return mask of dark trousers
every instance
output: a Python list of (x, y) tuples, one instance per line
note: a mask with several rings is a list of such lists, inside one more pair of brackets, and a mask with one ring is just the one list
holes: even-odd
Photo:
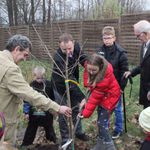
[(144, 141), (141, 146), (140, 149), (141, 150), (149, 150), (150, 148), (150, 141), (144, 140)]
[[(59, 117), (59, 127), (62, 141), (62, 145), (66, 143), (69, 138), (69, 131), (67, 118), (63, 115), (60, 114)], [(70, 91), (71, 95), (70, 97), (72, 98), (71, 104), (72, 106), (71, 105), (72, 109), (72, 120), (74, 125), (74, 127), (77, 121), (77, 116), (79, 112), (79, 109), (77, 101), (78, 97), (78, 94), (74, 95), (73, 94), (75, 93), (71, 92)], [(56, 90), (54, 90), (54, 94), (56, 102), (62, 105), (66, 105), (67, 104), (66, 99), (67, 99), (65, 93), (64, 95), (62, 94), (63, 95), (59, 94)], [(79, 121), (77, 128), (75, 132), (76, 135), (80, 135), (83, 134), (81, 121)]]
[[(69, 131), (67, 122), (68, 122), (66, 117), (63, 115), (59, 115), (59, 124), (60, 130), (62, 141), (62, 145), (66, 143), (69, 138)], [(79, 112), (79, 111), (78, 107), (75, 107), (72, 111), (72, 119), (74, 127), (77, 121), (77, 115)], [(77, 128), (75, 132), (76, 135), (80, 135), (83, 134), (81, 121), (79, 121)]]
[(40, 126), (44, 127), (46, 135), (46, 139), (51, 141), (56, 142), (56, 137), (55, 132), (53, 126), (53, 116), (50, 114), (46, 114), (46, 116), (41, 116), (31, 115), (29, 118), (29, 120), (27, 128), (25, 132), (24, 138), (23, 141), (22, 146), (27, 146), (32, 144), (36, 135), (37, 130), (39, 126)]
[(99, 106), (98, 109), (97, 113), (98, 111), (98, 121), (97, 121), (99, 132), (99, 138), (103, 140), (104, 142), (111, 143), (113, 142), (111, 136), (109, 132), (109, 124), (110, 112), (107, 110)]

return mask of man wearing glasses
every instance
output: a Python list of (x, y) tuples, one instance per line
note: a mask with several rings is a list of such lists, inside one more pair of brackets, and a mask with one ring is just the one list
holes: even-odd
[(146, 20), (142, 20), (133, 25), (134, 29), (134, 33), (137, 38), (141, 41), (142, 45), (140, 55), (140, 62), (139, 66), (136, 67), (132, 70), (125, 73), (125, 77), (128, 77), (130, 75), (133, 77), (139, 74), (140, 74), (140, 87), (139, 100), (139, 104), (143, 105), (144, 109), (150, 106), (150, 92), (147, 91), (150, 91), (150, 22), (149, 22)]

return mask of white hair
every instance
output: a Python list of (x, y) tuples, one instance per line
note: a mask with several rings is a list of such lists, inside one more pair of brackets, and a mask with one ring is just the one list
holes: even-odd
[(135, 31), (138, 31), (140, 33), (145, 32), (146, 33), (150, 33), (150, 22), (146, 20), (142, 20), (133, 25)]
[(44, 67), (40, 66), (38, 66), (33, 69), (33, 74), (38, 75), (39, 74), (44, 75), (46, 71)]

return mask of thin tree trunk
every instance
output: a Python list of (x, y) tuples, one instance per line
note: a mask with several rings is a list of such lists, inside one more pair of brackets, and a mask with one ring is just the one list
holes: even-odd
[(25, 3), (23, 5), (23, 15), (25, 24), (27, 25), (29, 22), (27, 15), (28, 14), (27, 9), (27, 7)]
[(31, 15), (32, 21), (30, 22), (35, 23), (35, 13), (34, 8), (35, 10), (34, 5), (34, 0), (31, 0)]
[[(72, 139), (73, 140), (72, 143), (72, 149), (74, 150), (74, 140), (73, 130), (73, 126), (72, 117), (71, 117), (68, 119), (69, 123), (69, 139)], [(65, 82), (66, 86), (67, 98), (67, 103), (68, 107), (72, 108), (71, 107), (71, 103), (70, 94), (69, 83), (67, 82)], [(68, 54), (66, 54), (66, 80), (70, 79), (69, 78), (68, 69), (69, 71), (68, 66)]]
[(17, 0), (13, 0), (13, 5), (14, 19), (14, 23), (17, 27), (18, 23), (18, 13)]
[(48, 14), (47, 23), (50, 24), (51, 20), (51, 0), (49, 0), (48, 5)]
[(45, 0), (43, 0), (43, 24), (47, 23), (46, 22), (46, 11), (45, 4)]
[(14, 20), (13, 17), (14, 19), (13, 14), (13, 7), (12, 3), (13, 5), (12, 0), (6, 0), (8, 13), (9, 23), (10, 26), (13, 26), (14, 24)]
[(78, 1), (79, 5), (79, 13), (78, 11), (79, 15), (79, 21), (81, 18), (81, 9), (80, 0)]

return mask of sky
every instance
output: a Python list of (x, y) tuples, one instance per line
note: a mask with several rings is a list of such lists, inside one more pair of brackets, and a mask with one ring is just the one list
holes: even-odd
[(145, 7), (146, 10), (150, 10), (150, 0), (147, 0)]

